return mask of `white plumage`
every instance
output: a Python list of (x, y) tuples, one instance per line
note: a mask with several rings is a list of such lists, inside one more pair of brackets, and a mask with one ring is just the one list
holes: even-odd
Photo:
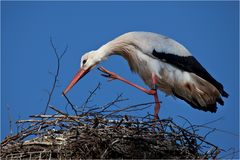
[[(150, 87), (153, 91), (156, 87), (168, 95), (175, 96), (189, 103), (192, 107), (206, 111), (216, 112), (216, 103), (223, 105), (223, 101), (220, 96), (228, 97), (228, 94), (224, 91), (223, 86), (212, 77), (204, 68), (191, 54), (184, 46), (172, 39), (155, 33), (145, 32), (130, 32), (124, 34), (105, 44), (97, 50), (89, 52), (83, 55), (81, 59), (81, 68), (64, 92), (65, 95), (76, 82), (103, 60), (114, 54), (122, 56), (127, 60), (132, 71), (138, 73), (148, 87)], [(157, 98), (157, 93), (151, 93), (132, 83), (126, 80), (121, 80), (149, 94), (155, 95), (156, 106), (159, 102)], [(112, 79), (120, 79), (115, 77), (112, 74)]]
[(152, 56), (152, 52), (154, 49), (158, 52), (173, 53), (180, 56), (190, 56), (191, 54), (185, 47), (176, 41), (172, 39), (162, 35), (154, 33), (148, 32), (128, 32), (118, 37), (111, 42), (108, 43), (127, 43), (131, 44), (131, 43), (138, 47), (142, 52), (142, 53), (147, 54), (150, 56)]

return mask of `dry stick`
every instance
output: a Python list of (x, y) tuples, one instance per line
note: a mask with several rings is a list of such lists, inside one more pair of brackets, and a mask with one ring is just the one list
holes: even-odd
[(10, 108), (11, 107), (7, 106), (7, 110), (8, 114), (9, 124), (10, 134), (11, 136), (13, 132), (12, 125), (12, 119), (10, 113)]
[(57, 50), (54, 45), (51, 36), (50, 39), (51, 47), (53, 48), (55, 56), (56, 56), (57, 60), (57, 67), (56, 72), (54, 76), (54, 79), (52, 87), (48, 97), (47, 103), (43, 114), (46, 114), (48, 108), (52, 97), (54, 91), (56, 87), (56, 82), (57, 84), (60, 68), (60, 62), (65, 53), (67, 52), (68, 46), (66, 46), (62, 54), (60, 56), (57, 51)]
[(28, 123), (38, 122), (42, 122), (42, 120), (28, 119), (30, 120), (20, 120), (16, 121), (17, 125), (19, 123), (27, 123), (30, 122)]
[(98, 83), (98, 84), (94, 90), (89, 92), (91, 93), (90, 94), (84, 103), (81, 108), (82, 108), (82, 111), (83, 113), (86, 106), (89, 102), (90, 100), (96, 92), (99, 88), (100, 90), (101, 83)]
[(49, 106), (50, 108), (59, 113), (65, 116), (70, 119), (71, 119), (79, 124), (80, 124), (80, 121), (74, 118), (73, 118), (67, 114), (62, 111), (61, 111), (56, 108), (52, 106)]
[[(1, 147), (7, 145), (10, 141), (14, 141), (23, 139), (29, 135), (33, 133), (33, 131), (37, 131), (38, 130), (38, 126), (32, 129), (31, 128), (37, 125), (35, 124), (33, 125), (31, 125), (22, 131), (18, 133), (13, 136), (11, 136), (5, 139), (1, 142)], [(41, 127), (43, 128), (47, 127), (45, 126)], [(43, 122), (40, 122), (40, 125), (42, 125), (41, 123)], [(38, 122), (37, 124), (39, 124)]]
[[(186, 118), (182, 116), (179, 115), (177, 116), (185, 120), (189, 125), (189, 126), (192, 130), (194, 135), (195, 135), (195, 131), (196, 132), (191, 122)], [(185, 129), (187, 129), (186, 127)]]
[(200, 125), (202, 126), (206, 125), (211, 124), (224, 119), (224, 117), (220, 117), (220, 118), (207, 122), (203, 124)]
[(125, 98), (126, 99), (119, 99), (121, 98), (123, 94), (122, 93), (116, 97), (115, 100), (111, 101), (113, 102), (108, 103), (101, 107), (102, 108), (103, 108), (101, 112), (103, 112), (110, 107), (114, 105), (116, 105), (114, 104), (119, 102), (129, 100)]
[[(207, 141), (203, 138), (199, 136), (195, 135), (194, 135), (196, 139), (197, 139), (207, 144), (216, 148), (220, 148), (215, 145)], [(174, 126), (180, 129), (178, 130), (183, 130), (187, 133), (191, 135), (192, 133), (187, 130), (183, 128), (182, 128), (175, 123), (173, 121), (172, 124), (176, 125)], [(221, 148), (220, 150), (222, 150)]]
[[(151, 104), (149, 105), (148, 105), (142, 108), (137, 108), (126, 110), (129, 112), (138, 111), (145, 110), (147, 108), (151, 107), (153, 105)], [(151, 102), (154, 104), (156, 102)]]
[(69, 103), (72, 109), (75, 113), (75, 115), (78, 115), (76, 108), (74, 106), (65, 94), (63, 93), (62, 95), (64, 96), (68, 103), (68, 105)]
[[(90, 100), (97, 90), (98, 89), (100, 88), (101, 84), (102, 83), (98, 83), (98, 84), (94, 90), (89, 92), (91, 93), (90, 94), (83, 105), (82, 106), (83, 109), (82, 110), (83, 113), (85, 107)], [(63, 93), (62, 95), (64, 96), (68, 103), (68, 105), (69, 103), (72, 109), (75, 113), (75, 115), (78, 115), (78, 112), (73, 104), (65, 94)]]
[(33, 119), (27, 120), (20, 120), (16, 122), (19, 123), (34, 123), (45, 122), (42, 124), (46, 124), (50, 126), (59, 126), (67, 128), (70, 126), (68, 125), (65, 124), (67, 123), (63, 124), (59, 122), (66, 122), (70, 124), (71, 127), (71, 123), (76, 121), (72, 120), (75, 119), (80, 118), (75, 116), (69, 116), (67, 119), (66, 116), (62, 115), (58, 115), (60, 116), (54, 117), (56, 119), (50, 120), (43, 120), (45, 121)]
[[(28, 117), (37, 118), (66, 118), (66, 114), (62, 115), (45, 115), (40, 114), (36, 115), (32, 115)], [(68, 117), (76, 118), (80, 118), (84, 116), (81, 115), (75, 116), (72, 116), (68, 115)], [(53, 111), (54, 109), (55, 111), (58, 110), (54, 107)], [(59, 110), (57, 112), (61, 112)], [(50, 107), (53, 108), (53, 106)]]
[(122, 94), (119, 95), (112, 101), (102, 106), (89, 109), (85, 114), (85, 115), (89, 115), (87, 114), (90, 113), (96, 110), (102, 109), (96, 113), (100, 114), (105, 112), (109, 112), (110, 111), (105, 111), (105, 110), (114, 105), (116, 105), (114, 104), (122, 101), (129, 100), (127, 99), (120, 99), (122, 96)]
[[(239, 153), (239, 150), (235, 151), (234, 151), (224, 155), (222, 157), (218, 157), (218, 159), (229, 159), (226, 157), (230, 156), (233, 156), (237, 153)], [(230, 159), (235, 159), (231, 157)]]
[(149, 103), (144, 103), (130, 106), (126, 107), (125, 108), (113, 111), (111, 111), (113, 112), (104, 116), (104, 117), (108, 117), (116, 113), (124, 111), (128, 109), (133, 108), (140, 106), (151, 105), (149, 104), (153, 104), (156, 102), (147, 102)]
[(223, 119), (225, 117), (221, 117), (219, 118), (206, 123), (198, 125), (194, 125), (191, 127), (196, 128), (201, 128), (199, 127), (203, 128), (212, 129), (210, 130), (215, 129), (215, 131), (221, 132), (232, 135), (238, 137), (239, 137), (239, 134), (233, 133), (229, 131), (220, 129), (214, 128), (207, 126), (209, 124), (214, 123)]
[(196, 128), (197, 127), (201, 128), (199, 127), (213, 130), (214, 129), (216, 131), (224, 133), (237, 137), (239, 137), (239, 134), (230, 132), (230, 131), (219, 129), (211, 127), (199, 125), (195, 125), (192, 127)]
[[(202, 138), (205, 140), (209, 134), (210, 134), (215, 131), (217, 130), (215, 128), (206, 133), (204, 137)], [(202, 142), (198, 144), (198, 147), (202, 145), (203, 141)]]
[[(54, 118), (55, 120), (58, 119), (62, 119), (66, 118), (66, 115), (34, 115), (29, 117), (38, 118), (49, 118), (47, 119)], [(49, 121), (45, 119), (44, 121), (40, 120), (33, 119), (29, 119), (27, 120), (19, 120), (15, 122), (18, 123), (24, 123), (31, 122), (29, 123), (35, 122), (39, 122), (48, 123), (54, 120), (49, 120)], [(67, 116), (68, 118), (75, 119), (82, 118), (82, 116)]]

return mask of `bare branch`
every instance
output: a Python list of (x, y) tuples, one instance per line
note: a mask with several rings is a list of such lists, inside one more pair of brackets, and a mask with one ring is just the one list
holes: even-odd
[(55, 47), (52, 39), (50, 36), (50, 40), (51, 46), (52, 47), (57, 60), (57, 65), (56, 72), (54, 76), (54, 79), (52, 87), (49, 94), (45, 109), (43, 113), (44, 114), (46, 114), (51, 100), (53, 94), (56, 87), (56, 85), (57, 83), (60, 70), (60, 62), (65, 53), (67, 52), (68, 46), (66, 46), (63, 52), (61, 52), (63, 53), (59, 55), (56, 48)]
[(108, 114), (103, 117), (108, 117), (113, 115), (113, 114), (128, 110), (129, 109), (135, 108), (141, 106), (150, 105), (151, 104), (155, 104), (155, 102), (147, 102), (149, 103), (144, 103), (130, 106), (117, 110), (113, 111), (109, 114)]
[(99, 88), (100, 90), (101, 83), (98, 83), (94, 90), (89, 92), (91, 93), (90, 94), (87, 98), (83, 105), (81, 107), (83, 113), (84, 111), (84, 110), (86, 106), (89, 102), (90, 100), (93, 96), (93, 94), (94, 96), (96, 92)]
[(12, 120), (10, 112), (10, 108), (11, 107), (7, 106), (7, 109), (9, 122), (10, 135), (14, 134), (13, 133), (12, 122)]
[(75, 115), (78, 115), (77, 111), (75, 107), (64, 93), (62, 95), (64, 96), (68, 103), (68, 105), (69, 103), (72, 109), (75, 113)]
[(61, 111), (56, 108), (52, 106), (49, 106), (50, 108), (59, 113), (67, 117), (68, 118), (69, 118), (79, 123), (81, 122), (77, 120), (78, 119), (73, 118), (67, 114), (62, 111)]

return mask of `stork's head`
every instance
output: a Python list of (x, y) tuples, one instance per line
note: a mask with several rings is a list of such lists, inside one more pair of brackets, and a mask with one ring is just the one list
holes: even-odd
[(80, 65), (80, 69), (76, 74), (70, 83), (67, 87), (63, 92), (63, 94), (66, 94), (75, 84), (91, 70), (100, 62), (104, 59), (105, 59), (105, 55), (102, 54), (102, 52), (96, 51), (91, 51), (85, 54), (81, 57)]

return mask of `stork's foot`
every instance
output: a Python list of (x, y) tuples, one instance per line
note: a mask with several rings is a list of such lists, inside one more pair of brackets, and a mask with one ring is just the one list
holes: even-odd
[(119, 80), (124, 82), (132, 86), (133, 86), (138, 89), (150, 95), (156, 95), (157, 93), (158, 92), (154, 89), (148, 90), (131, 82), (121, 77), (115, 73), (110, 71), (109, 71), (103, 67), (99, 67), (98, 69), (105, 74), (100, 74), (103, 76), (108, 78), (109, 80), (110, 81), (115, 80)]
[(103, 67), (99, 67), (98, 69), (105, 74), (100, 74), (103, 76), (108, 78), (109, 80), (110, 81), (115, 80), (120, 78), (120, 76), (119, 76), (113, 72), (108, 71), (108, 70)]

